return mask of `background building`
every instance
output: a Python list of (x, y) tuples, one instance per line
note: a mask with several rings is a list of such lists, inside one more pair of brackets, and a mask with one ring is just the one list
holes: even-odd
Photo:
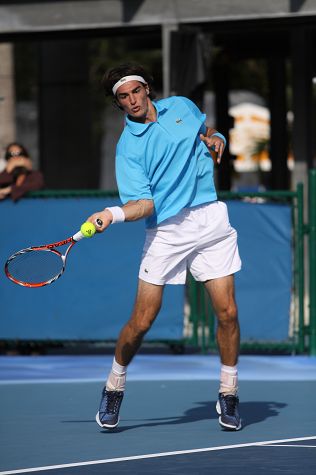
[[(17, 0), (0, 2), (0, 146), (2, 151), (9, 140), (18, 139), (29, 148), (36, 163), (44, 171), (48, 188), (115, 188), (114, 167), (115, 143), (122, 126), (122, 116), (104, 98), (100, 83), (103, 72), (114, 64), (128, 60), (136, 60), (151, 68), (155, 77), (158, 96), (173, 94), (187, 95), (208, 112), (212, 124), (228, 136), (233, 122), (228, 109), (243, 102), (250, 102), (253, 95), (259, 98), (260, 105), (268, 110), (270, 118), (270, 139), (267, 145), (271, 166), (264, 181), (266, 188), (285, 189), (306, 180), (307, 170), (315, 165), (316, 95), (316, 0), (282, 0), (263, 2), (259, 0), (221, 1), (134, 0), (40, 1)], [(233, 157), (228, 150), (217, 178), (220, 189), (230, 189), (234, 183)], [(294, 156), (295, 166), (292, 174), (287, 165), (289, 155)]]

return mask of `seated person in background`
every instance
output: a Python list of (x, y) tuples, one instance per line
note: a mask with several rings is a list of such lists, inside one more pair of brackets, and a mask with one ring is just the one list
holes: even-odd
[(15, 142), (8, 145), (5, 152), (6, 167), (0, 174), (0, 200), (10, 196), (14, 202), (19, 199), (29, 191), (34, 190), (38, 190), (44, 186), (44, 182), (42, 173), (38, 171), (34, 171), (32, 168), (32, 162), (26, 149), (21, 145)]

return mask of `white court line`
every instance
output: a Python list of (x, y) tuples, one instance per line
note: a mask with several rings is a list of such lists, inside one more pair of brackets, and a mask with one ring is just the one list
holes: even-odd
[(316, 448), (316, 445), (307, 445), (289, 444), (264, 444), (265, 447), (291, 447), (308, 448)]
[(263, 446), (268, 444), (272, 444), (310, 440), (316, 440), (316, 435), (314, 436), (288, 439), (274, 440), (250, 443), (232, 445), (212, 447), (198, 449), (194, 449), (170, 452), (166, 452), (133, 456), (108, 459), (65, 464), (49, 466), (35, 467), (33, 468), (4, 471), (0, 472), (0, 475), (11, 475), (43, 471), (57, 469), (69, 468), (93, 465), (138, 460), (171, 456), (215, 451), (248, 447), (259, 446)]

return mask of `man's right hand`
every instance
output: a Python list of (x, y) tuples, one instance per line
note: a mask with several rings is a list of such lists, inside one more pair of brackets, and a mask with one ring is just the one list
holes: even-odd
[[(96, 231), (97, 232), (102, 232), (109, 227), (112, 222), (113, 217), (110, 211), (106, 209), (105, 210), (98, 212), (97, 212), (92, 215), (85, 221), (90, 222), (95, 225)], [(103, 221), (101, 226), (99, 226), (97, 222), (99, 220)]]

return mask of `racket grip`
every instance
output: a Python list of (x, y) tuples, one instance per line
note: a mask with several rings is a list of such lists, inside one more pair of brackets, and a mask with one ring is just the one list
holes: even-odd
[(81, 233), (83, 232), (79, 231), (74, 235), (73, 234), (72, 239), (77, 242), (84, 238), (85, 236)]

